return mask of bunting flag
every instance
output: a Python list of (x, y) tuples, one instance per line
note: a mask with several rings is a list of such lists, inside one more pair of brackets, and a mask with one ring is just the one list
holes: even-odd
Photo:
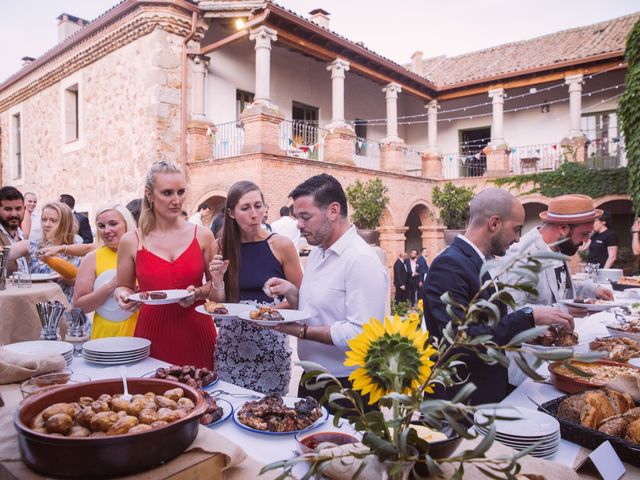
[(540, 154), (538, 153), (540, 153), (540, 149), (538, 147), (536, 150), (536, 153)]
[(511, 153), (515, 153), (517, 152), (517, 148), (516, 147), (512, 147), (511, 149)]
[(480, 160), (481, 156), (480, 153), (477, 153), (474, 155), (475, 159)]
[(290, 138), (289, 140), (288, 138), (288, 142), (291, 147), (293, 144), (293, 140)]
[(553, 144), (552, 147), (555, 151), (557, 148), (557, 144)]
[(305, 146), (301, 146), (303, 147), (300, 147), (303, 152), (306, 153), (308, 152), (309, 148), (310, 147)]
[(363, 141), (358, 140), (356, 143), (359, 149), (362, 148), (362, 147), (364, 143)]

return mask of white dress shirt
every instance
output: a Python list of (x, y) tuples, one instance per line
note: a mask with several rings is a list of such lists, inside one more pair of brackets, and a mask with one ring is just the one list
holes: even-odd
[(31, 227), (29, 235), (29, 239), (40, 239), (42, 234), (41, 219), (41, 213), (31, 212)]
[(299, 294), (299, 308), (311, 314), (307, 324), (311, 326), (330, 326), (333, 345), (328, 345), (312, 341), (298, 340), (298, 355), (301, 360), (313, 361), (322, 365), (337, 377), (347, 377), (355, 368), (344, 366), (345, 352), (349, 349), (348, 341), (362, 332), (362, 325), (374, 317), (382, 322), (384, 316), (388, 295), (389, 282), (386, 269), (381, 263), (376, 254), (356, 232), (353, 226), (327, 250), (320, 247), (313, 250), (309, 257)]
[(203, 226), (202, 217), (201, 213), (199, 212), (197, 212), (190, 217), (189, 216), (188, 222), (198, 225)]
[(297, 221), (287, 215), (275, 221), (271, 225), (271, 232), (277, 233), (286, 237), (290, 239), (294, 244), (298, 252), (300, 245), (300, 240), (301, 238), (300, 231), (297, 227)]

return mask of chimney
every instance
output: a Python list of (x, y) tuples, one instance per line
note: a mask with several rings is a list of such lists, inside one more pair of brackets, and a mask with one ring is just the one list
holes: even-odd
[(90, 23), (88, 21), (75, 16), (63, 13), (57, 17), (58, 23), (58, 43), (60, 43), (67, 39), (70, 36)]
[(309, 12), (311, 21), (324, 28), (329, 29), (330, 19), (330, 13), (320, 8), (318, 8)]
[(22, 62), (23, 62), (22, 65), (24, 67), (35, 61), (35, 58), (27, 56), (21, 58)]
[(421, 75), (422, 75), (423, 69), (423, 52), (421, 51), (415, 51), (411, 57), (412, 61), (411, 70), (415, 73)]

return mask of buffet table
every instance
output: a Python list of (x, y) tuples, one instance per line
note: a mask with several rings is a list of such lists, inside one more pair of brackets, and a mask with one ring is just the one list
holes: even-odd
[[(70, 307), (66, 297), (58, 284), (54, 282), (44, 282), (40, 283), (34, 283), (28, 288), (20, 288), (16, 286), (7, 284), (6, 289), (0, 291), (0, 338), (0, 346), (12, 343), (38, 339), (41, 331), (41, 325), (35, 304), (39, 302), (53, 301), (57, 300), (61, 302), (68, 308)], [(66, 323), (62, 321), (61, 326), (66, 330)]]

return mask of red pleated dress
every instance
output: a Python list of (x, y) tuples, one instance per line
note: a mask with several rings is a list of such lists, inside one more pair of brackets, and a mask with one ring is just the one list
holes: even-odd
[[(200, 368), (205, 367), (213, 370), (214, 352), (217, 334), (211, 317), (195, 312), (195, 307), (204, 302), (198, 302), (185, 309), (178, 304), (158, 305), (142, 305), (135, 330), (135, 336), (149, 339), (151, 343), (151, 356), (175, 365), (193, 365)], [(197, 287), (202, 285), (204, 269), (204, 259), (198, 242), (194, 232), (194, 238), (186, 250), (171, 263), (148, 250), (143, 246), (136, 251), (136, 275), (140, 291), (175, 289), (185, 289), (190, 285)]]

